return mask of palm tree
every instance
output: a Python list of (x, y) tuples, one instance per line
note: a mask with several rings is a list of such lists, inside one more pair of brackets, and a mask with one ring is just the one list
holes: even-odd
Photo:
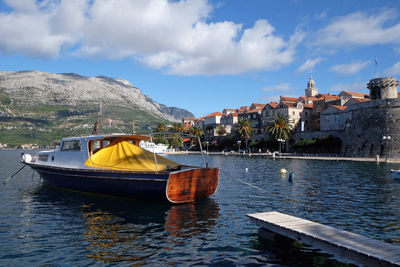
[(204, 134), (203, 130), (199, 127), (194, 126), (194, 127), (189, 128), (188, 132), (192, 135), (194, 135), (196, 137), (202, 137)]
[(173, 123), (173, 127), (172, 130), (177, 132), (180, 133), (181, 133), (185, 131), (185, 125), (184, 127), (183, 123)]
[(192, 142), (191, 146), (193, 146), (193, 142), (194, 144), (195, 142), (193, 139), (197, 139), (201, 138), (204, 134), (204, 131), (199, 127), (193, 126), (195, 127), (192, 127), (188, 129), (188, 133), (194, 136), (194, 138), (190, 138), (193, 140), (190, 141)]
[(240, 138), (241, 138), (245, 140), (245, 145), (247, 151), (248, 148), (248, 141), (253, 133), (253, 129), (251, 125), (250, 119), (246, 118), (247, 117), (243, 117), (239, 119), (237, 127), (237, 131), (239, 134)]
[(268, 126), (268, 131), (271, 137), (279, 142), (279, 148), (280, 146), (280, 142), (283, 140), (288, 140), (292, 130), (291, 126), (289, 124), (289, 119), (288, 115), (278, 113), (271, 121)]

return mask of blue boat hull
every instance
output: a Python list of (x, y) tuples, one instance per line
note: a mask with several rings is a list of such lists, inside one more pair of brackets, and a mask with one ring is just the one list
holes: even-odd
[(97, 170), (85, 169), (73, 169), (52, 167), (33, 164), (29, 164), (31, 168), (38, 172), (41, 177), (49, 184), (69, 189), (87, 192), (139, 199), (155, 200), (156, 201), (163, 200), (167, 201), (166, 190), (169, 177), (169, 173), (150, 173)]

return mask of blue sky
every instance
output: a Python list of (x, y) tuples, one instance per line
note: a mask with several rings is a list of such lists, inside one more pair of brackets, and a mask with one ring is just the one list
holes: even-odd
[(302, 96), (311, 71), (319, 92), (337, 94), (343, 90), (369, 93), (365, 85), (375, 76), (394, 76), (399, 80), (400, 68), (400, 0), (337, 0), (333, 1), (295, 0), (270, 1), (266, 0), (193, 0), (181, 1), (147, 0), (0, 0), (0, 71), (36, 70), (54, 73), (76, 73), (86, 76), (102, 75), (127, 80), (160, 103), (189, 110), (199, 117), (228, 108), (236, 108), (253, 103), (265, 103), (278, 100), (280, 96)]

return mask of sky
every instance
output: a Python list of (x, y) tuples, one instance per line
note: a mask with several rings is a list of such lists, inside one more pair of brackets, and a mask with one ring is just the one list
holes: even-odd
[(126, 79), (156, 102), (185, 109), (200, 117), (228, 108), (237, 108), (255, 103), (266, 103), (279, 100), (279, 96), (302, 97), (311, 73), (320, 93), (338, 94), (343, 91), (370, 93), (365, 85), (374, 77), (400, 76), (400, 0), (338, 0), (332, 1), (310, 0), (180, 0), (171, 1), (160, 0), (0, 0), (0, 71), (36, 70), (53, 73), (75, 73), (85, 76), (103, 76)]

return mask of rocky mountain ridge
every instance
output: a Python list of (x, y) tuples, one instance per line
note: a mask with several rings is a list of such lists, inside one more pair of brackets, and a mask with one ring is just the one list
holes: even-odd
[(99, 133), (103, 134), (116, 133), (132, 133), (133, 131), (141, 133), (148, 133), (153, 131), (159, 123), (168, 124), (174, 122), (181, 121), (183, 117), (192, 117), (193, 114), (183, 109), (168, 107), (155, 101), (129, 82), (122, 79), (115, 79), (103, 76), (93, 77), (87, 77), (72, 73), (56, 74), (34, 71), (26, 71), (10, 72), (0, 71), (0, 143), (19, 145), (26, 143), (43, 144), (53, 143), (63, 137), (74, 135), (90, 135), (94, 124), (98, 120)]
[(169, 108), (152, 100), (152, 98), (143, 94), (142, 91), (127, 81), (122, 79), (116, 79), (103, 76), (91, 77), (87, 77), (72, 73), (55, 74), (36, 71), (26, 71), (10, 72), (0, 71), (0, 90), (12, 99), (26, 105), (34, 105), (38, 104), (55, 105), (63, 104), (76, 105), (87, 103), (101, 103), (99, 102), (111, 103), (130, 107), (134, 106), (144, 111), (149, 112), (161, 118), (172, 121), (181, 121), (182, 117), (193, 116), (193, 114), (185, 110), (177, 108)]

